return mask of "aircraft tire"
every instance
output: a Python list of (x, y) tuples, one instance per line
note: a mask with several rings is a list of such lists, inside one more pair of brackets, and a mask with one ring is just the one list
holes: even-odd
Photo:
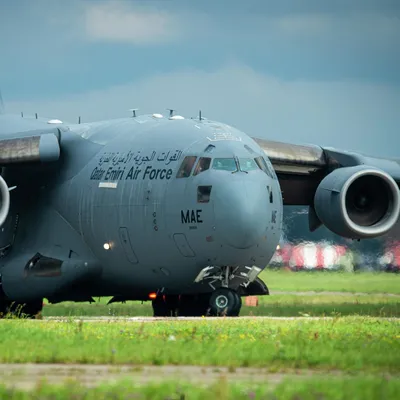
[(231, 316), (239, 316), (241, 310), (242, 304), (242, 299), (240, 295), (236, 292), (234, 292), (236, 296), (236, 305), (233, 311)]
[(237, 316), (239, 315), (242, 303), (241, 298), (236, 291), (228, 288), (220, 288), (215, 290), (212, 294), (210, 298), (210, 310), (212, 315), (217, 316)]
[(175, 316), (177, 312), (178, 306), (178, 296), (174, 295), (169, 295), (165, 296), (159, 296), (154, 300), (152, 301), (153, 313), (153, 317), (168, 317)]
[(27, 303), (22, 303), (12, 302), (7, 299), (6, 309), (6, 313), (14, 316), (18, 318), (24, 318), (35, 319), (40, 312), (42, 311), (43, 307), (43, 301), (44, 300), (40, 299), (35, 301)]
[(0, 318), (4, 318), (7, 313), (7, 305), (8, 303), (5, 295), (3, 291), (1, 285), (1, 281), (0, 283)]
[(8, 315), (12, 315), (18, 318), (35, 318), (42, 311), (43, 307), (43, 299), (39, 299), (35, 301), (27, 303), (20, 303), (11, 301), (6, 295), (2, 287), (1, 275), (0, 278), (0, 318), (4, 318)]
[(179, 316), (186, 317), (199, 317), (208, 315), (209, 308), (209, 304), (210, 294), (199, 294), (197, 295), (182, 295), (180, 299), (179, 310)]

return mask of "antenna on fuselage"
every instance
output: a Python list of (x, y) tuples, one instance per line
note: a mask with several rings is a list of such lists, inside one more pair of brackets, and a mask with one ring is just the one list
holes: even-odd
[(81, 116), (79, 116), (78, 119), (78, 124), (81, 124)]
[(21, 116), (23, 119), (24, 115), (23, 111), (21, 111), (21, 112)]
[(136, 111), (140, 110), (136, 108), (133, 109), (130, 109), (131, 113), (132, 111), (132, 116), (133, 118), (136, 117)]
[(169, 117), (170, 119), (173, 115), (173, 112), (177, 110), (167, 108), (166, 110), (170, 111), (169, 112)]
[(38, 119), (38, 114), (36, 112), (35, 115), (36, 119)]
[(202, 119), (202, 114), (200, 109), (199, 111), (199, 121), (203, 120)]

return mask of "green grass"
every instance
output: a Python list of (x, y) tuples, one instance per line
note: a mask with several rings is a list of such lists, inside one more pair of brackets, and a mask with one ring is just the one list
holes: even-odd
[(358, 273), (338, 272), (323, 272), (319, 271), (313, 272), (294, 272), (282, 270), (265, 270), (260, 274), (260, 278), (264, 280), (271, 291), (291, 291), (295, 292), (302, 291), (329, 291), (375, 293), (387, 293), (400, 294), (400, 274), (377, 272), (362, 272)]
[[(400, 317), (400, 297), (380, 295), (382, 293), (400, 295), (400, 274), (378, 273), (300, 272), (296, 273), (285, 271), (268, 270), (262, 272), (261, 277), (267, 284), (271, 291), (272, 296), (259, 296), (260, 307), (243, 307), (240, 315), (289, 316), (298, 316), (304, 314), (316, 316), (337, 315), (359, 315)], [(108, 306), (107, 302), (110, 298), (96, 299), (96, 304), (66, 302), (54, 305), (45, 305), (43, 312), (43, 316), (152, 316), (151, 302), (127, 302), (126, 304), (114, 303)], [(329, 294), (308, 296), (286, 295), (273, 295), (278, 291), (299, 292), (305, 292), (310, 291), (347, 292), (349, 295)], [(366, 296), (356, 295), (353, 293), (370, 293)]]
[[(290, 373), (290, 377), (277, 385), (239, 381), (228, 385), (225, 379), (214, 385), (189, 384), (185, 378), (159, 383), (138, 385), (127, 381), (90, 390), (72, 383), (61, 387), (41, 385), (30, 393), (0, 386), (0, 399), (20, 399), (36, 397), (42, 399), (99, 399), (103, 398), (140, 399), (279, 399), (297, 400), (310, 399), (397, 399), (400, 388), (400, 380), (386, 377), (388, 373), (397, 376), (400, 372), (400, 322), (373, 318), (379, 316), (400, 317), (400, 298), (379, 293), (400, 294), (400, 275), (381, 273), (300, 273), (266, 270), (261, 275), (270, 289), (273, 295), (259, 297), (259, 307), (243, 307), (241, 315), (297, 316), (302, 315), (335, 317), (324, 320), (290, 320), (217, 318), (213, 320), (187, 321), (167, 321), (147, 323), (120, 321), (98, 322), (75, 322), (68, 318), (64, 321), (0, 320), (0, 363), (65, 363), (129, 365), (134, 369), (139, 365), (178, 365), (227, 366), (233, 374), (236, 367), (262, 367), (272, 372)], [(105, 305), (109, 298), (101, 298), (98, 304), (66, 303), (44, 306), (43, 316), (152, 316), (151, 303), (130, 302), (123, 304)], [(332, 294), (293, 295), (273, 294), (280, 291), (291, 292), (348, 292), (344, 295)], [(318, 372), (318, 377), (297, 376), (292, 373), (305, 369)], [(355, 295), (359, 292), (370, 295)]]
[[(243, 307), (240, 315), (284, 316), (288, 317), (305, 314), (317, 316), (333, 315), (362, 315), (390, 317), (400, 317), (400, 274), (379, 273), (365, 272), (361, 273), (331, 272), (297, 272), (268, 270), (261, 273), (261, 278), (265, 280), (271, 292), (271, 296), (259, 296), (259, 307)], [(43, 316), (152, 316), (151, 302), (143, 303), (130, 301), (125, 304), (115, 303), (107, 306), (108, 297), (97, 299), (95, 304), (65, 302), (58, 304), (51, 304), (44, 307)], [(309, 296), (288, 295), (273, 294), (280, 291), (289, 292), (344, 292), (348, 295), (334, 293)], [(369, 295), (356, 295), (356, 293), (366, 293)], [(392, 296), (382, 295), (380, 294), (391, 294)]]
[(294, 320), (290, 321), (222, 318), (209, 321), (167, 321), (148, 323), (120, 322), (66, 322), (19, 320), (2, 320), (0, 326), (0, 363), (86, 363), (139, 364), (214, 365), (236, 367), (265, 367), (275, 371), (290, 368), (316, 368), (326, 370), (337, 369), (351, 371), (377, 371), (400, 372), (400, 322), (369, 318), (346, 317), (326, 320)]
[[(349, 315), (357, 315), (391, 317), (400, 317), (400, 298), (374, 294), (366, 296), (362, 295), (320, 295), (309, 296), (283, 295), (259, 296), (259, 307), (251, 307), (243, 306), (241, 313), (242, 316), (258, 315), (263, 316), (299, 316), (305, 314), (314, 316)], [(68, 302), (52, 305), (44, 305), (43, 316), (124, 316), (152, 316), (151, 302), (128, 302), (124, 304), (115, 303), (107, 305), (108, 298), (103, 298), (96, 304), (80, 303), (72, 303)]]
[(340, 399), (363, 400), (374, 400), (378, 399), (393, 400), (397, 399), (400, 391), (400, 381), (398, 380), (375, 377), (362, 377), (326, 378), (297, 380), (288, 379), (277, 385), (272, 385), (256, 383), (241, 383), (229, 384), (225, 378), (212, 385), (191, 385), (187, 383), (168, 382), (143, 385), (135, 384), (126, 380), (112, 384), (105, 384), (90, 390), (76, 383), (71, 382), (60, 385), (53, 385), (41, 384), (31, 392), (14, 389), (8, 389), (0, 386), (0, 399), (11, 400), (17, 399), (22, 400), (36, 398), (43, 400), (63, 399), (86, 400), (114, 399), (159, 400), (201, 400), (228, 400), (232, 399), (245, 400), (253, 399), (288, 400), (336, 400)]

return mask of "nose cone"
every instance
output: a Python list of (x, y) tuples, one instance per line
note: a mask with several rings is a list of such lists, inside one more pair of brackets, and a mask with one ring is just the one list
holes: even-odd
[(259, 182), (244, 180), (231, 182), (222, 182), (215, 191), (215, 215), (218, 235), (222, 242), (238, 249), (245, 249), (253, 246), (259, 242), (266, 234), (266, 230), (268, 221), (268, 203), (269, 205), (267, 186)]

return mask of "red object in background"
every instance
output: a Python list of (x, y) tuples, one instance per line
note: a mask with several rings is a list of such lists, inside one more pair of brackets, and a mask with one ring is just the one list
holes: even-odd
[(390, 253), (389, 254), (391, 258), (391, 262), (390, 264), (394, 267), (398, 267), (396, 268), (400, 269), (400, 242), (392, 242), (386, 249), (386, 253)]
[(299, 245), (292, 247), (292, 249), (291, 256), (289, 262), (290, 267), (296, 269), (300, 269), (304, 268), (304, 259), (303, 246)]
[(341, 257), (345, 255), (348, 250), (346, 246), (340, 245), (334, 245), (324, 242), (306, 242), (295, 245), (286, 242), (278, 248), (273, 258), (273, 263), (280, 264), (282, 268), (288, 268), (292, 270), (298, 270), (331, 269), (335, 268), (339, 265)]
[(246, 306), (250, 306), (254, 307), (258, 306), (258, 297), (256, 296), (247, 296), (245, 300), (245, 304)]
[(321, 269), (323, 269), (325, 266), (325, 261), (324, 246), (320, 245), (317, 244), (316, 247), (316, 268)]
[(282, 261), (284, 265), (288, 265), (291, 256), (292, 248), (293, 246), (286, 244), (287, 245), (283, 245), (283, 246), (280, 250), (280, 254), (282, 258)]
[(345, 246), (339, 245), (337, 246), (335, 246), (337, 253), (338, 257), (341, 257), (345, 255), (347, 250)]

